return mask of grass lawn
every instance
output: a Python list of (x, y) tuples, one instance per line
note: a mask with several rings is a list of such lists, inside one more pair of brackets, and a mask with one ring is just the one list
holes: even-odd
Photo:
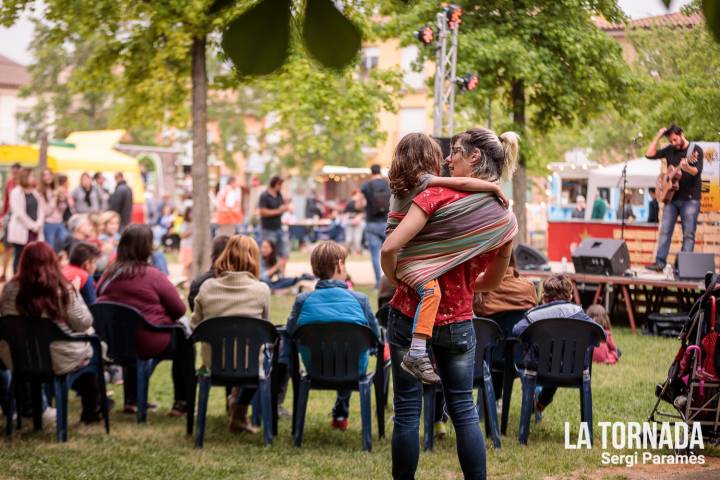
[[(165, 416), (173, 400), (169, 363), (163, 362), (152, 377), (149, 399), (159, 404), (159, 411), (150, 413), (147, 425), (136, 426), (135, 417), (116, 412), (111, 413), (111, 435), (106, 435), (100, 426), (84, 427), (79, 424), (79, 402), (71, 401), (69, 441), (61, 446), (54, 442), (54, 430), (36, 434), (26, 428), (9, 442), (0, 442), (0, 478), (64, 479), (87, 478), (253, 478), (390, 478), (390, 438), (378, 440), (373, 426), (373, 452), (368, 454), (361, 451), (358, 395), (352, 397), (350, 430), (344, 433), (332, 430), (329, 425), (334, 394), (312, 391), (302, 449), (292, 447), (289, 421), (281, 419), (279, 435), (269, 449), (263, 446), (261, 436), (233, 435), (228, 432), (222, 387), (212, 389), (204, 450), (195, 450), (192, 440), (184, 435), (184, 420)], [(590, 451), (565, 450), (563, 421), (570, 420), (575, 434), (579, 420), (579, 394), (577, 390), (559, 390), (554, 403), (546, 411), (542, 423), (531, 426), (529, 446), (520, 446), (517, 439), (520, 404), (520, 381), (515, 383), (508, 434), (500, 451), (488, 446), (487, 462), (489, 478), (526, 478), (598, 476), (602, 450), (598, 447)], [(653, 386), (663, 378), (677, 347), (676, 340), (632, 335), (629, 329), (617, 328), (613, 334), (624, 355), (617, 366), (596, 365), (593, 370), (593, 393), (594, 421), (644, 421), (654, 402)], [(450, 427), (450, 436), (437, 443), (434, 453), (421, 453), (417, 479), (447, 479), (462, 478), (455, 451), (454, 436)], [(271, 311), (274, 323), (284, 323), (293, 301), (292, 297), (274, 296)], [(122, 388), (114, 386), (114, 399), (122, 406)], [(392, 431), (390, 420), (392, 413), (388, 411), (388, 438)], [(615, 471), (610, 478), (625, 478)], [(292, 405), (289, 393), (286, 406)]]

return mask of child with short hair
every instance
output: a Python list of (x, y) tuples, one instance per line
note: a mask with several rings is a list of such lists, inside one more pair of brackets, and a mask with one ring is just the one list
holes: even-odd
[[(334, 322), (352, 323), (369, 327), (379, 339), (379, 328), (367, 295), (350, 290), (346, 282), (347, 272), (345, 263), (348, 253), (344, 247), (333, 241), (322, 241), (314, 248), (311, 255), (311, 263), (313, 274), (319, 279), (314, 291), (301, 293), (297, 296), (286, 325), (287, 335), (291, 337), (298, 328), (303, 325)], [(338, 391), (336, 403), (332, 413), (333, 419), (331, 424), (333, 428), (344, 430), (348, 429), (349, 401), (351, 391)], [(280, 361), (289, 365), (289, 348), (284, 343)], [(369, 352), (365, 352), (358, 368), (364, 371), (367, 367)], [(301, 353), (304, 363), (310, 360)]]
[(621, 354), (613, 339), (609, 316), (605, 308), (601, 305), (597, 304), (592, 304), (587, 310), (587, 315), (604, 329), (606, 337), (606, 341), (599, 344), (593, 351), (593, 363), (617, 364)]
[[(554, 274), (543, 281), (543, 303), (536, 307), (526, 312), (524, 318), (513, 327), (513, 335), (519, 338), (530, 325), (536, 321), (551, 318), (564, 318), (571, 319), (581, 322), (594, 322), (585, 312), (581, 306), (573, 303), (573, 293), (574, 287), (572, 282), (566, 274)], [(536, 394), (535, 404), (536, 420), (540, 419), (543, 411), (552, 401), (558, 387), (538, 387)], [(523, 363), (527, 366), (537, 364), (537, 350), (529, 347), (525, 352)]]
[[(438, 143), (425, 134), (412, 133), (403, 137), (396, 147), (388, 175), (392, 194), (389, 207), (387, 235), (400, 223), (409, 210), (414, 198), (429, 187), (444, 187), (465, 191), (495, 193), (506, 208), (508, 203), (498, 184), (479, 179), (467, 177), (440, 177), (442, 154)], [(427, 352), (427, 339), (431, 338), (434, 325), (441, 299), (441, 293), (437, 279), (433, 279), (416, 288), (420, 298), (415, 315), (413, 327), (413, 335), (410, 348), (402, 360), (401, 367), (424, 383), (429, 384), (439, 383), (440, 379), (433, 367)], [(395, 278), (392, 272), (385, 271), (390, 281)]]
[(68, 265), (63, 267), (62, 272), (65, 278), (78, 290), (86, 304), (90, 306), (96, 303), (96, 291), (93, 276), (97, 268), (96, 263), (101, 254), (100, 250), (93, 245), (86, 242), (78, 242), (73, 247), (70, 252)]

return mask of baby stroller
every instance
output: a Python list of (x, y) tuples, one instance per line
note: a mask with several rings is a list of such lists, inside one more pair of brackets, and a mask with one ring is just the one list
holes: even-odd
[[(689, 317), (680, 334), (681, 346), (670, 367), (665, 382), (656, 386), (657, 401), (649, 417), (649, 421), (659, 421), (671, 419), (686, 423), (691, 427), (696, 423), (700, 423), (704, 441), (714, 445), (720, 445), (720, 346), (718, 340), (718, 306), (720, 294), (720, 278), (716, 275), (708, 274), (705, 280), (706, 290), (692, 308)], [(661, 406), (662, 402), (670, 404), (674, 410), (667, 412)]]

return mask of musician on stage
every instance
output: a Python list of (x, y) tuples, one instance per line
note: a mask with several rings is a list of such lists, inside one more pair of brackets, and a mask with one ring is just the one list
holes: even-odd
[[(673, 193), (671, 200), (664, 204), (658, 246), (655, 263), (645, 268), (650, 270), (660, 272), (664, 269), (669, 251), (673, 232), (679, 215), (681, 222), (683, 235), (682, 252), (692, 252), (694, 248), (698, 215), (700, 210), (701, 188), (701, 174), (703, 167), (703, 150), (695, 144), (692, 152), (688, 156), (688, 150), (690, 143), (686, 138), (681, 127), (673, 124), (666, 128), (661, 128), (650, 144), (646, 152), (646, 158), (651, 159), (666, 158), (668, 168), (672, 166), (680, 169), (679, 189)], [(664, 135), (670, 144), (658, 150), (657, 145), (659, 141)]]

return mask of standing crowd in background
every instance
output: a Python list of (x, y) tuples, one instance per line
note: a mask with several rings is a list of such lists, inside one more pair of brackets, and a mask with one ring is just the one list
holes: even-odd
[[(11, 166), (9, 177), (5, 184), (2, 212), (2, 236), (5, 249), (0, 280), (5, 281), (11, 276), (8, 268), (12, 258), (13, 273), (17, 271), (22, 253), (26, 245), (35, 241), (46, 241), (57, 254), (63, 252), (66, 260), (69, 254), (68, 243), (72, 246), (74, 238), (94, 243), (106, 256), (110, 256), (113, 250), (112, 243), (117, 241), (116, 236), (132, 221), (133, 195), (121, 171), (115, 174), (115, 190), (111, 193), (105, 186), (105, 176), (99, 172), (92, 176), (86, 172), (81, 175), (79, 185), (70, 192), (68, 188), (68, 177), (63, 174), (55, 174), (50, 168), (44, 168), (38, 173), (17, 163)], [(71, 221), (75, 215), (86, 215), (87, 221)], [(87, 222), (89, 230), (82, 230)]]

